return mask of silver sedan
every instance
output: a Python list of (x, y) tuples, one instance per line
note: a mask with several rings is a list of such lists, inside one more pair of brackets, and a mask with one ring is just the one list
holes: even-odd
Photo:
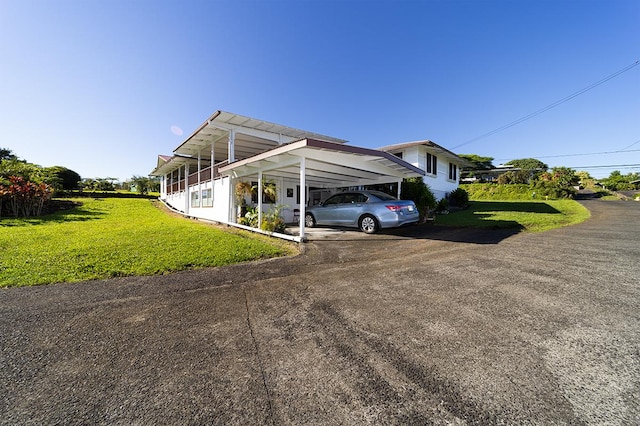
[(382, 228), (398, 227), (407, 224), (419, 222), (419, 213), (413, 201), (401, 200), (382, 192), (376, 191), (350, 191), (348, 192), (341, 192), (333, 195), (320, 204), (307, 209), (305, 216), (305, 226), (312, 227), (319, 225), (328, 225), (350, 227), (356, 227), (366, 233), (373, 233)]

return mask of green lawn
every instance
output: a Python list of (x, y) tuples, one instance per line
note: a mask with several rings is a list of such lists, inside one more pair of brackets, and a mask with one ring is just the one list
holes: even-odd
[(38, 218), (24, 219), (0, 218), (0, 287), (21, 286), (87, 280), (121, 276), (163, 274), (191, 268), (218, 266), (257, 259), (287, 255), (295, 253), (294, 245), (282, 241), (238, 230), (226, 231), (207, 224), (169, 215), (149, 200), (121, 198), (84, 198), (73, 200), (83, 204), (78, 207)]
[(436, 224), (452, 226), (486, 227), (497, 228), (515, 228), (530, 232), (540, 232), (559, 227), (580, 223), (590, 217), (590, 212), (576, 201), (570, 200), (524, 201), (517, 200), (505, 201), (483, 200), (470, 202), (470, 207), (464, 210), (444, 215), (437, 215)]

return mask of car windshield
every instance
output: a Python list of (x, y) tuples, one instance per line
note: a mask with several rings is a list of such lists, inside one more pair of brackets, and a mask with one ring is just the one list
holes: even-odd
[(381, 200), (386, 201), (397, 200), (397, 198), (388, 194), (382, 192), (376, 191), (370, 193)]

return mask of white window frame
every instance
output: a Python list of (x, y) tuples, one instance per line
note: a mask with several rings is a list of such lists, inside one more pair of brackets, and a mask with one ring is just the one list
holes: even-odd
[(425, 171), (428, 175), (437, 176), (437, 156), (431, 153), (427, 152), (426, 155)]
[(457, 181), (458, 174), (457, 165), (453, 163), (449, 163), (448, 179), (451, 181)]

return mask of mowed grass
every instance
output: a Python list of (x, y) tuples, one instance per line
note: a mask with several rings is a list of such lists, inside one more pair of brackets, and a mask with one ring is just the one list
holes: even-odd
[(472, 201), (467, 209), (444, 215), (437, 215), (436, 224), (464, 227), (515, 228), (530, 232), (539, 232), (583, 222), (590, 217), (590, 212), (580, 204), (573, 200), (520, 201), (516, 200), (506, 201), (484, 200), (480, 201)]
[(246, 261), (295, 254), (297, 249), (291, 244), (264, 236), (237, 230), (223, 230), (214, 226), (171, 215), (146, 199), (95, 198), (73, 200), (82, 203), (79, 207), (38, 218), (26, 219), (0, 219), (0, 287), (23, 286), (64, 282), (71, 282), (122, 276), (164, 274), (186, 269), (226, 265)]

